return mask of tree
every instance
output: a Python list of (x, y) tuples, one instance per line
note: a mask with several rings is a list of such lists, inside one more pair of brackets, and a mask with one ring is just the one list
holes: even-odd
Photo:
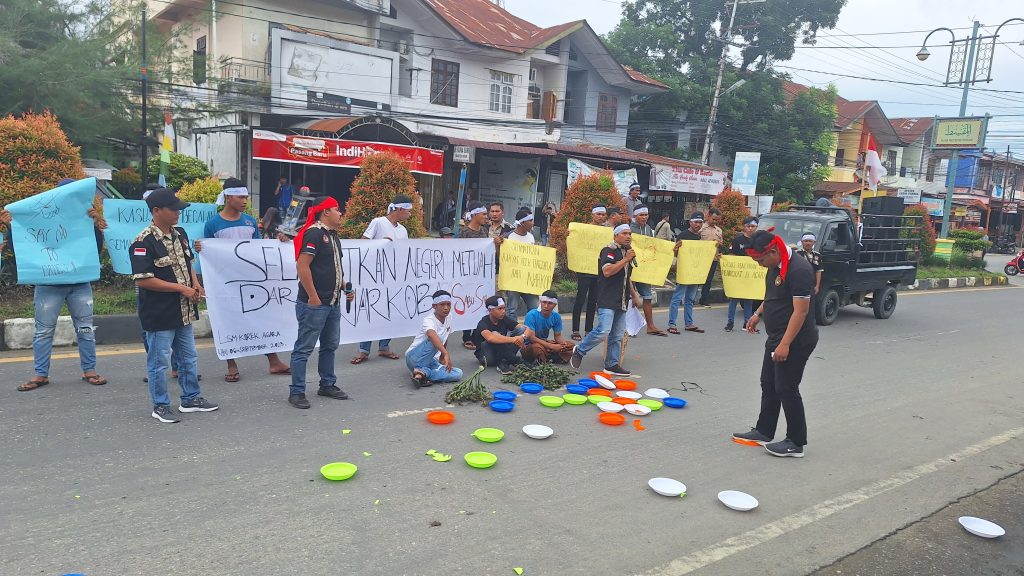
[[(170, 152), (170, 159), (169, 172), (166, 179), (167, 187), (175, 189), (179, 189), (186, 184), (209, 177), (210, 172), (207, 166), (197, 158), (174, 152)], [(160, 172), (160, 155), (149, 156), (147, 166), (151, 181), (157, 181), (157, 176)]]
[(566, 239), (568, 232), (568, 227), (571, 222), (590, 223), (592, 207), (598, 204), (602, 204), (608, 207), (616, 207), (625, 213), (626, 206), (611, 177), (606, 175), (595, 174), (595, 175), (580, 177), (567, 189), (561, 205), (561, 209), (551, 227), (549, 245), (557, 250), (559, 267), (565, 269)]
[(404, 224), (408, 231), (410, 239), (426, 236), (422, 200), (416, 189), (416, 181), (404, 159), (398, 155), (390, 152), (376, 153), (364, 159), (358, 177), (354, 180), (350, 190), (350, 197), (344, 208), (345, 213), (340, 229), (343, 238), (360, 238), (371, 220), (387, 214), (387, 207), (399, 193), (412, 199), (413, 206), (412, 215)]
[(222, 183), (215, 177), (209, 176), (209, 177), (198, 179), (181, 186), (176, 195), (183, 201), (193, 203), (214, 203), (220, 193), (223, 189)]
[(71, 144), (54, 115), (45, 112), (41, 114), (26, 114), (20, 118), (10, 116), (0, 119), (0, 207), (13, 202), (56, 187), (60, 180), (66, 178), (83, 178), (84, 174), (78, 148)]
[(923, 263), (928, 260), (933, 256), (936, 246), (937, 235), (928, 212), (928, 207), (924, 205), (919, 204), (917, 205), (907, 206), (904, 210), (904, 216), (915, 216), (920, 217), (913, 230), (907, 230), (901, 231), (901, 235), (910, 238), (919, 238), (918, 248), (920, 253), (920, 257), (919, 261)]
[(726, 189), (712, 199), (711, 206), (721, 211), (721, 221), (720, 225), (723, 231), (723, 242), (724, 248), (728, 248), (736, 234), (742, 231), (743, 222), (750, 214), (746, 201), (746, 197), (741, 192), (730, 189)]

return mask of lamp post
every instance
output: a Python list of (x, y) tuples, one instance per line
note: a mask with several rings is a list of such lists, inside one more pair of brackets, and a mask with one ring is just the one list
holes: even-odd
[[(965, 117), (970, 86), (977, 82), (990, 82), (992, 61), (999, 32), (1007, 23), (1017, 21), (1024, 22), (1023, 18), (1011, 18), (999, 25), (991, 36), (978, 36), (982, 24), (978, 21), (974, 21), (971, 36), (963, 39), (957, 39), (955, 34), (951, 29), (944, 27), (936, 28), (927, 34), (916, 56), (920, 61), (926, 61), (930, 55), (926, 45), (931, 35), (941, 30), (951, 33), (950, 53), (945, 86), (962, 85), (962, 92), (959, 116)], [(959, 150), (953, 149), (951, 153), (947, 179), (947, 189), (944, 201), (940, 238), (948, 238), (953, 197), (955, 190), (959, 156)]]

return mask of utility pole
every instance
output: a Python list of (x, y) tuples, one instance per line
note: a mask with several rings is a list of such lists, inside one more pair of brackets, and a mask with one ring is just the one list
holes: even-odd
[(140, 149), (141, 153), (140, 172), (141, 180), (143, 187), (148, 186), (147, 147), (146, 143), (147, 135), (147, 105), (148, 83), (148, 73), (146, 61), (146, 37), (147, 17), (146, 6), (144, 2), (142, 6), (141, 53), (141, 89), (142, 93), (141, 98), (142, 107), (141, 116), (141, 132)]

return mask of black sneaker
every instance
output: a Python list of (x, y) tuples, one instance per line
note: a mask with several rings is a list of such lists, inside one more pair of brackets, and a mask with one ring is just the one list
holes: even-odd
[(509, 375), (513, 373), (512, 367), (506, 362), (500, 362), (496, 368), (497, 371), (502, 375)]
[(609, 368), (605, 368), (605, 372), (611, 375), (616, 376), (626, 377), (631, 376), (631, 372), (617, 364), (617, 365)]
[(724, 328), (724, 331), (728, 332), (732, 332), (734, 329), (734, 323), (732, 322), (728, 322)]
[(151, 416), (159, 421), (163, 423), (177, 423), (181, 421), (170, 406), (159, 405), (154, 407)]
[(572, 355), (569, 361), (569, 365), (575, 370), (579, 370), (583, 360), (583, 355), (578, 352), (578, 346), (573, 347)]
[(804, 453), (803, 448), (787, 438), (782, 441), (765, 445), (766, 451), (773, 456), (784, 457), (793, 457), (800, 458), (804, 457)]
[(348, 395), (346, 393), (336, 386), (332, 385), (333, 386), (321, 387), (318, 390), (317, 395), (342, 400), (348, 399)]
[(731, 436), (735, 439), (755, 442), (761, 445), (765, 445), (772, 441), (772, 438), (765, 435), (755, 428), (751, 428), (750, 431), (746, 432), (735, 433)]
[(288, 398), (288, 402), (293, 406), (300, 409), (307, 409), (311, 407), (310, 403), (304, 394), (290, 394)]
[(211, 412), (219, 409), (218, 405), (208, 401), (205, 398), (199, 397), (190, 401), (182, 403), (179, 407), (179, 412)]

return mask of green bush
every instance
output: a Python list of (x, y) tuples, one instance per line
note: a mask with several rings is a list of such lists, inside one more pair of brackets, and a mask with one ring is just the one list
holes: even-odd
[[(175, 189), (179, 189), (184, 185), (210, 176), (210, 172), (207, 166), (199, 159), (182, 154), (170, 152), (170, 160), (169, 173), (167, 177), (167, 187)], [(156, 182), (160, 173), (160, 158), (158, 154), (147, 159), (148, 176), (151, 182)]]
[(139, 173), (133, 167), (125, 167), (113, 173), (111, 182), (114, 187), (127, 198), (140, 198), (141, 194), (144, 190)]
[(955, 256), (958, 252), (962, 254), (970, 255), (974, 252), (988, 250), (992, 245), (991, 241), (983, 240), (984, 232), (979, 230), (961, 229), (951, 231), (948, 235), (948, 238), (955, 240), (953, 248)]

